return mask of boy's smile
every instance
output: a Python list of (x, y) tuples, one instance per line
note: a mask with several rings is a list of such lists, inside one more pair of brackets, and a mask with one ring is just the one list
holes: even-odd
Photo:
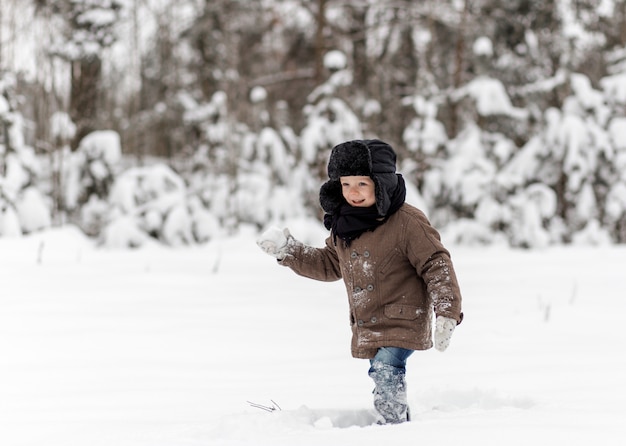
[(376, 203), (375, 194), (375, 185), (373, 180), (368, 176), (341, 176), (340, 179), (342, 189), (342, 193), (347, 203), (354, 207), (368, 207), (372, 206)]

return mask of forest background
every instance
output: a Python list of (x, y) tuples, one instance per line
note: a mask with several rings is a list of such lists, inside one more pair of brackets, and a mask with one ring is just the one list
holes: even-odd
[(0, 236), (17, 236), (70, 222), (108, 246), (139, 246), (152, 238), (171, 245), (200, 243), (236, 231), (243, 225), (265, 226), (321, 217), (317, 196), (331, 147), (345, 140), (376, 137), (390, 142), (399, 154), (399, 167), (409, 186), (408, 200), (424, 209), (449, 242), (485, 244), (502, 243), (526, 249), (564, 243), (606, 244), (626, 242), (626, 0), (495, 1), (309, 0), (0, 0)]

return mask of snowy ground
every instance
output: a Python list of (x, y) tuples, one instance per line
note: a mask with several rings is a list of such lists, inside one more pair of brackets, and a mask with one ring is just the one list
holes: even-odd
[[(457, 329), (448, 352), (418, 352), (408, 360), (409, 399), (415, 421), (399, 426), (371, 426), (371, 383), (367, 375), (368, 362), (350, 358), (347, 304), (341, 282), (326, 284), (299, 278), (257, 249), (252, 233), (201, 247), (175, 250), (154, 246), (137, 251), (98, 250), (72, 227), (19, 239), (0, 239), (0, 446), (45, 446), (346, 445), (414, 444), (433, 445), (603, 445), (620, 443), (625, 435), (626, 389), (624, 385), (626, 332), (622, 328), (626, 310), (626, 247), (600, 248), (555, 248), (538, 252), (515, 251), (503, 248), (451, 248), (464, 295), (465, 322)], [(248, 401), (269, 405), (273, 399), (283, 410), (270, 413), (249, 406)], [(308, 231), (291, 228), (296, 237)]]

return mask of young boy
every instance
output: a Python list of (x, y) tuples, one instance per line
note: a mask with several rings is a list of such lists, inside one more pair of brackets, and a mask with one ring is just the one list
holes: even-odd
[(292, 237), (287, 230), (269, 229), (256, 241), (264, 251), (277, 258), (279, 263), (306, 277), (324, 281), (343, 279), (348, 294), (352, 332), (352, 356), (370, 360), (369, 375), (375, 383), (374, 406), (379, 415), (379, 423), (400, 423), (409, 420), (405, 376), (407, 358), (416, 350), (425, 350), (432, 347), (432, 313), (436, 315), (434, 346), (442, 352), (448, 347), (453, 330), (462, 320), (460, 291), (449, 253), (442, 244), (439, 235), (421, 211), (405, 202), (405, 184), (401, 175), (396, 173), (396, 156), (391, 146), (379, 140), (353, 140), (337, 145), (332, 150), (328, 165), (329, 180), (320, 187), (320, 204), (325, 212), (324, 223), (331, 233), (322, 249), (306, 246)]

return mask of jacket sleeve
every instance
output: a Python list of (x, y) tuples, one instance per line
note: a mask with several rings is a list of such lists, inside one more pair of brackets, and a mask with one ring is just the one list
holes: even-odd
[(411, 228), (407, 230), (409, 252), (407, 253), (418, 274), (423, 280), (432, 303), (434, 311), (437, 316), (445, 316), (456, 320), (459, 325), (463, 319), (462, 306), (462, 299), (458, 282), (449, 252), (441, 242), (439, 233), (431, 226), (425, 216), (421, 216)]
[(321, 281), (334, 281), (338, 280), (342, 277), (337, 254), (330, 237), (328, 237), (324, 248), (317, 248), (305, 245), (299, 241), (293, 240), (284, 259), (278, 261), (278, 263), (291, 269), (296, 273), (301, 276)]
[(463, 314), (461, 310), (461, 296), (459, 287), (455, 272), (449, 254), (446, 252), (441, 251), (434, 254), (424, 265), (422, 269), (422, 276), (426, 284), (428, 292), (433, 303), (434, 312), (438, 316), (444, 316), (456, 320), (457, 324), (460, 324), (463, 318)]

